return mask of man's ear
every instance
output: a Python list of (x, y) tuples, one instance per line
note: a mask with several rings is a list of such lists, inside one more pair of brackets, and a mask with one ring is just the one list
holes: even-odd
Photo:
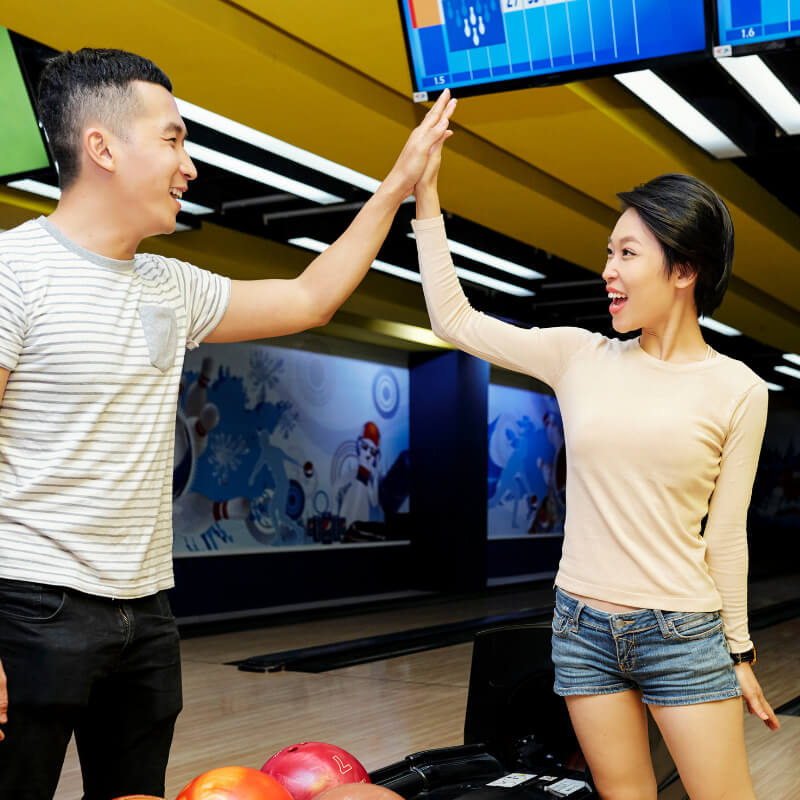
[(115, 157), (112, 151), (112, 138), (107, 130), (99, 127), (90, 127), (84, 131), (83, 140), (83, 149), (88, 159), (94, 164), (104, 170), (111, 172), (115, 172), (117, 167)]

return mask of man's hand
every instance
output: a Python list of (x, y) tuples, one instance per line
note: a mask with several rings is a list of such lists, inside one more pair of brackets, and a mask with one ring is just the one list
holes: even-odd
[(431, 157), (440, 150), (443, 142), (453, 134), (448, 128), (451, 116), (455, 109), (457, 102), (455, 98), (451, 98), (449, 90), (445, 89), (418, 126), (413, 130), (393, 167), (384, 182), (385, 187), (400, 194), (403, 200), (413, 193), (416, 185), (425, 171)]
[[(7, 724), (8, 697), (6, 676), (2, 664), (2, 660), (0, 660), (0, 724)], [(0, 728), (0, 742), (5, 738), (4, 732)]]
[(211, 342), (233, 342), (287, 335), (325, 324), (355, 289), (369, 269), (386, 237), (399, 206), (413, 191), (430, 158), (440, 158), (438, 150), (451, 133), (447, 128), (456, 103), (446, 90), (411, 134), (393, 167), (374, 195), (370, 198), (344, 233), (312, 262), (296, 279), (284, 280), (232, 281), (229, 307), (218, 326), (204, 341)]
[(748, 707), (749, 713), (759, 716), (771, 730), (779, 730), (780, 724), (773, 710), (765, 698), (749, 662), (744, 662), (734, 666), (740, 687)]

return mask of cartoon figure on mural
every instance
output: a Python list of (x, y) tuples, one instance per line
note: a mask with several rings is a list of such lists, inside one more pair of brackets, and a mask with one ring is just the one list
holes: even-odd
[(374, 422), (370, 421), (364, 424), (361, 434), (355, 441), (344, 442), (337, 451), (340, 455), (334, 458), (332, 468), (332, 480), (339, 516), (345, 519), (348, 526), (354, 522), (371, 520), (380, 507), (378, 493), (380, 478), (378, 471), (380, 459), (380, 430)]
[(250, 501), (241, 495), (225, 501), (214, 501), (201, 493), (190, 491), (194, 480), (196, 464), (208, 446), (209, 434), (219, 423), (220, 413), (216, 405), (207, 401), (207, 391), (213, 369), (213, 358), (204, 358), (200, 374), (185, 395), (185, 412), (180, 403), (184, 398), (184, 381), (181, 382), (178, 406), (176, 412), (176, 427), (173, 468), (173, 526), (174, 536), (183, 538), (186, 549), (190, 551), (218, 549), (220, 543), (230, 542), (230, 536), (219, 523), (229, 519), (246, 519), (250, 512)]
[[(407, 407), (407, 376), (384, 366), (341, 361), (353, 381), (337, 383), (334, 356), (258, 346), (235, 348), (210, 345), (202, 357), (189, 356), (176, 410), (176, 435), (173, 471), (173, 523), (176, 555), (212, 551), (385, 540), (390, 535), (380, 527), (387, 514), (401, 514), (408, 507), (409, 483), (407, 416), (397, 413)], [(342, 442), (342, 428), (356, 435)], [(387, 449), (396, 460), (385, 462)], [(353, 522), (372, 523), (357, 528)]]
[[(272, 432), (262, 429), (257, 432), (260, 449), (260, 454), (250, 476), (249, 483), (252, 486), (263, 469), (267, 470), (272, 480), (273, 485), (268, 504), (266, 516), (273, 530), (283, 538), (287, 539), (293, 536), (303, 536), (304, 528), (295, 521), (301, 512), (305, 500), (291, 498), (291, 492), (295, 487), (287, 474), (286, 463), (300, 467), (299, 463), (272, 442)], [(290, 514), (292, 499), (300, 506), (298, 514)], [(265, 489), (270, 487), (265, 484)]]
[(510, 507), (510, 526), (512, 530), (526, 527), (529, 534), (561, 531), (565, 514), (565, 465), (563, 432), (560, 414), (541, 398), (546, 408), (539, 424), (523, 413), (521, 418), (502, 412), (489, 425), (489, 467), (488, 506), (491, 517), (492, 510)]

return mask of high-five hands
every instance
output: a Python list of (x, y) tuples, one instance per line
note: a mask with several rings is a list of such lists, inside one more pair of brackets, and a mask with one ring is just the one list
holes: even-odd
[(413, 193), (431, 158), (440, 158), (441, 145), (453, 134), (449, 127), (450, 118), (456, 106), (456, 99), (450, 97), (450, 91), (445, 89), (421, 122), (412, 132), (386, 180), (390, 185), (398, 187), (404, 198)]

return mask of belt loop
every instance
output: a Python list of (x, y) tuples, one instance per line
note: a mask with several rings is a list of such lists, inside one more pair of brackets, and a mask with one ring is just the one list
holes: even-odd
[(670, 638), (672, 635), (667, 623), (663, 615), (662, 611), (654, 608), (654, 614), (657, 620), (659, 628), (662, 634), (663, 638)]
[(578, 601), (573, 613), (571, 630), (576, 634), (579, 630), (579, 619), (583, 609), (584, 609), (585, 605), (584, 601)]

